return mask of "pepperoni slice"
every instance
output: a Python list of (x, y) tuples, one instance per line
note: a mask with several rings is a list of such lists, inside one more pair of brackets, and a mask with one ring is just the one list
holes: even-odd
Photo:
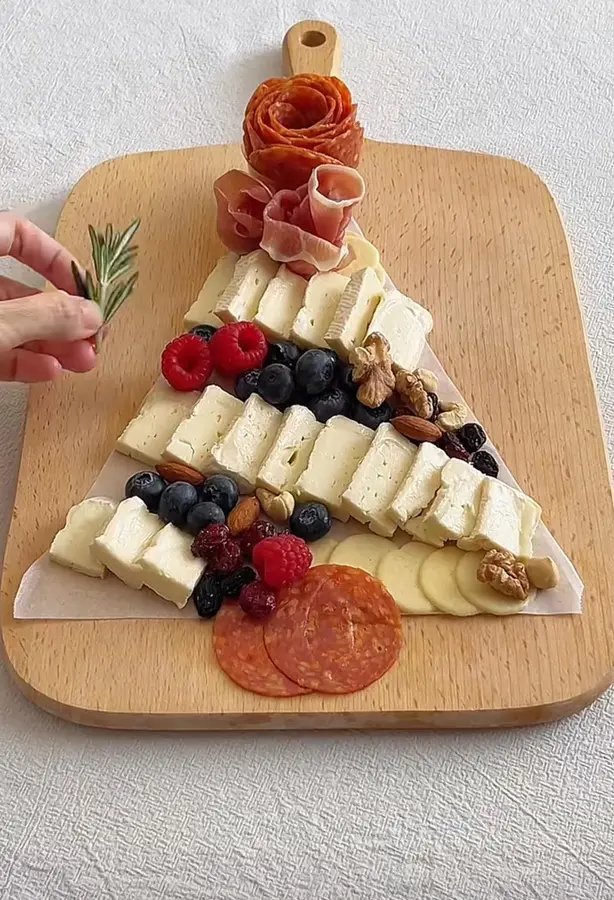
[(220, 667), (233, 681), (241, 687), (261, 695), (273, 697), (291, 697), (310, 693), (309, 689), (302, 687), (287, 677), (274, 665), (266, 651), (263, 637), (264, 623), (248, 618), (237, 603), (225, 601), (215, 618), (213, 628), (213, 646)]
[(392, 597), (379, 581), (361, 570), (343, 566), (323, 565), (309, 570), (305, 577), (282, 592), (279, 610), (265, 625), (264, 634), (266, 649), (274, 664), (293, 681), (312, 690), (332, 694), (350, 693), (366, 687), (382, 676), (397, 660), (402, 644), (401, 615)]
[(277, 145), (253, 151), (249, 157), (249, 164), (251, 169), (268, 184), (277, 189), (282, 184), (285, 189), (294, 190), (308, 183), (312, 170), (320, 165), (341, 165), (337, 159), (311, 150), (287, 145)]

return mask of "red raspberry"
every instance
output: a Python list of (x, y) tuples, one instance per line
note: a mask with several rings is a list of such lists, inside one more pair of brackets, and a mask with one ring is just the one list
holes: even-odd
[(216, 545), (208, 551), (208, 558), (211, 570), (221, 574), (229, 574), (235, 571), (241, 564), (242, 555), (239, 543), (235, 540), (231, 539)]
[(208, 526), (199, 532), (192, 543), (191, 548), (193, 555), (204, 559), (208, 559), (211, 552), (219, 545), (228, 541), (230, 537), (230, 531), (227, 525), (220, 524), (214, 524)]
[(164, 349), (161, 359), (161, 371), (166, 380), (175, 390), (184, 391), (202, 390), (210, 378), (213, 368), (212, 358), (208, 343), (195, 334), (183, 334), (169, 343)]
[(305, 541), (293, 535), (289, 534), (264, 539), (257, 544), (252, 553), (252, 562), (262, 580), (271, 588), (277, 589), (290, 584), (304, 576), (309, 568), (313, 557)]
[(277, 535), (277, 531), (274, 525), (270, 522), (263, 520), (257, 520), (252, 526), (240, 535), (240, 542), (243, 553), (247, 556), (251, 556), (253, 549), (258, 543), (266, 538), (272, 537)]
[(249, 322), (237, 322), (219, 328), (212, 338), (209, 344), (214, 367), (220, 374), (227, 376), (237, 376), (251, 369), (258, 368), (263, 364), (268, 352), (268, 346), (265, 336), (257, 326)]
[(276, 610), (278, 603), (278, 599), (274, 592), (261, 582), (254, 582), (243, 587), (240, 593), (238, 602), (245, 613), (249, 616), (255, 619), (262, 619), (267, 617)]

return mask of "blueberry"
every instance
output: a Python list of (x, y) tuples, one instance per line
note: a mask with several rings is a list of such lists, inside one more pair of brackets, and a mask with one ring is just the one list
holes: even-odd
[(311, 399), (309, 406), (318, 420), (324, 423), (333, 416), (338, 415), (349, 415), (351, 411), (352, 405), (351, 398), (344, 392), (338, 388), (333, 387), (327, 390), (316, 397)]
[(199, 490), (199, 497), (200, 501), (208, 501), (218, 505), (227, 516), (239, 500), (239, 491), (237, 485), (229, 476), (223, 475), (213, 475), (205, 481)]
[(322, 348), (322, 352), (326, 354), (333, 362), (335, 366), (337, 372), (343, 364), (340, 358), (337, 353), (333, 350), (329, 348)]
[(341, 363), (338, 369), (335, 379), (336, 385), (343, 390), (352, 394), (356, 394), (359, 384), (352, 379), (352, 367), (348, 365)]
[(135, 496), (142, 500), (145, 504), (150, 512), (155, 513), (158, 511), (158, 507), (162, 493), (166, 487), (166, 482), (161, 476), (154, 472), (148, 471), (142, 471), (129, 478), (125, 486), (125, 497), (127, 498)]
[(191, 598), (194, 603), (199, 616), (205, 618), (211, 618), (215, 616), (223, 603), (224, 595), (221, 588), (221, 577), (214, 573), (203, 573), (196, 585), (192, 593)]
[(257, 391), (258, 383), (258, 379), (262, 369), (256, 368), (247, 371), (238, 378), (235, 384), (235, 393), (238, 399), (245, 401), (255, 392)]
[(296, 506), (290, 520), (290, 529), (293, 534), (301, 538), (307, 542), (313, 542), (325, 536), (330, 530), (332, 523), (330, 514), (326, 506), (320, 503), (309, 503)]
[(310, 403), (314, 399), (305, 392), (297, 388), (295, 388), (288, 402), (287, 406), (292, 406), (296, 405), (305, 407), (309, 407)]
[(278, 364), (282, 364), (293, 370), (302, 352), (296, 344), (286, 341), (280, 341), (270, 344), (267, 356), (265, 361), (265, 365)]
[(261, 372), (258, 381), (258, 392), (265, 401), (275, 406), (283, 405), (289, 400), (294, 390), (294, 379), (291, 370), (285, 365), (278, 363), (274, 363), (265, 367)]
[(394, 411), (390, 404), (386, 402), (375, 408), (370, 408), (365, 406), (357, 400), (354, 405), (352, 417), (360, 424), (370, 428), (375, 429), (381, 424), (390, 420), (394, 416)]
[(208, 325), (199, 325), (189, 330), (189, 334), (195, 334), (200, 337), (208, 343), (217, 330), (214, 326)]
[(244, 586), (251, 583), (256, 580), (257, 574), (251, 566), (244, 566), (223, 578), (221, 584), (221, 589), (224, 596), (233, 597), (237, 597)]
[(311, 395), (320, 394), (332, 384), (335, 372), (335, 362), (331, 354), (334, 352), (316, 349), (311, 349), (302, 354), (296, 365), (295, 376), (297, 386)]
[(203, 529), (209, 525), (216, 524), (224, 524), (226, 519), (224, 512), (220, 506), (215, 503), (208, 501), (202, 501), (193, 506), (188, 513), (186, 521), (185, 530), (195, 536)]
[(198, 501), (198, 493), (194, 486), (186, 482), (177, 481), (167, 486), (162, 493), (159, 504), (158, 515), (165, 523), (171, 523), (180, 528), (184, 527), (189, 512)]

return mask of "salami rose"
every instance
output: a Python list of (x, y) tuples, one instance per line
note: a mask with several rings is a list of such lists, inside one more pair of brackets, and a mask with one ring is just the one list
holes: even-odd
[(356, 119), (357, 110), (347, 86), (338, 78), (312, 74), (265, 81), (254, 93), (246, 108), (244, 120), (244, 153), (251, 168), (277, 189), (295, 189), (306, 183), (312, 170), (321, 164), (338, 164), (355, 167), (359, 164), (364, 131)]

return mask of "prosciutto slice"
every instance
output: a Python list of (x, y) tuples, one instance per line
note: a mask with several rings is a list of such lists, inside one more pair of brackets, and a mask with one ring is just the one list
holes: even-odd
[(334, 269), (342, 263), (346, 252), (342, 242), (354, 208), (363, 198), (365, 189), (363, 179), (354, 168), (335, 165), (323, 165), (314, 169), (307, 184), (295, 190), (283, 190), (276, 193), (264, 209), (262, 238), (260, 245), (274, 260), (285, 264), (295, 273), (308, 278), (317, 273)]
[(230, 250), (239, 254), (246, 254), (258, 248), (263, 234), (263, 213), (272, 196), (271, 191), (261, 182), (245, 172), (233, 168), (221, 176), (213, 183), (217, 206), (217, 230), (222, 243)]

